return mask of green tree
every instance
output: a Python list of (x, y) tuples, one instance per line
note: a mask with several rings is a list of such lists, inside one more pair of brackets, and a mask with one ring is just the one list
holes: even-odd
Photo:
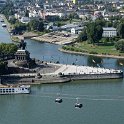
[(101, 25), (97, 25), (97, 23), (93, 22), (91, 24), (90, 22), (87, 26), (87, 33), (88, 41), (89, 39), (90, 43), (94, 43), (92, 44), (97, 43), (99, 42), (99, 41), (102, 37), (103, 30)]
[(5, 61), (0, 61), (0, 75), (7, 73), (6, 72), (7, 63), (3, 62)]
[(26, 30), (27, 28), (27, 24), (24, 24), (20, 22), (17, 22), (14, 26), (15, 31), (19, 33)]
[(15, 12), (13, 2), (11, 1), (7, 1), (7, 3), (4, 7), (0, 8), (0, 12), (6, 16), (7, 18), (8, 19), (10, 15), (14, 15)]
[(95, 31), (96, 29), (95, 36), (96, 42), (98, 42), (102, 37), (103, 29), (101, 25), (98, 25), (94, 28), (96, 28)]
[(120, 39), (122, 40), (117, 41), (115, 44), (116, 49), (120, 51), (120, 52), (124, 52), (124, 39)]
[(77, 42), (79, 42), (86, 41), (87, 39), (87, 35), (85, 27), (82, 32), (79, 34), (77, 40), (76, 38)]
[(17, 20), (17, 19), (13, 17), (9, 19), (9, 21), (11, 24), (15, 24)]
[(124, 23), (120, 23), (118, 26), (117, 31), (118, 29), (118, 33), (120, 38), (124, 38)]
[(90, 43), (94, 43), (95, 41), (94, 37), (95, 31), (95, 23), (93, 22), (94, 23), (89, 23), (87, 26), (87, 36)]
[(106, 22), (104, 19), (99, 19), (99, 18), (95, 20), (95, 24), (98, 25), (102, 26), (103, 28), (105, 26)]
[(25, 17), (29, 17), (29, 10), (26, 10), (25, 15)]
[(39, 21), (38, 27), (37, 30), (41, 32), (42, 31), (44, 30), (44, 25), (43, 21)]
[(28, 29), (32, 31), (43, 31), (44, 29), (44, 24), (42, 20), (33, 20), (31, 21), (30, 21), (28, 25)]
[(0, 46), (0, 53), (7, 54), (14, 54), (17, 50), (17, 46), (16, 45), (12, 43), (8, 44), (4, 43), (1, 43)]

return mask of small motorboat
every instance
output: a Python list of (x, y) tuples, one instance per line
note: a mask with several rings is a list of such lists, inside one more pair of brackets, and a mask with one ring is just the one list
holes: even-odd
[(62, 103), (63, 100), (60, 98), (56, 98), (55, 101), (57, 103)]

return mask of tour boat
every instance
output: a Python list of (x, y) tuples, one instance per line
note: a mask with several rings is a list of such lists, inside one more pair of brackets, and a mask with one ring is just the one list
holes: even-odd
[(0, 94), (29, 94), (30, 92), (30, 85), (15, 85), (17, 86), (13, 85), (4, 85), (0, 84)]
[(6, 24), (2, 24), (2, 27), (6, 27), (7, 25)]

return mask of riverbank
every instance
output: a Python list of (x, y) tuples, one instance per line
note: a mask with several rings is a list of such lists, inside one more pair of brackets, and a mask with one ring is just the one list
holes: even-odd
[(22, 40), (23, 38), (26, 39), (32, 39), (30, 38), (40, 36), (36, 33), (32, 32), (26, 32), (22, 35), (11, 35), (11, 37), (12, 41), (17, 42), (19, 42), (21, 38)]
[[(36, 84), (51, 83), (62, 83), (69, 82), (72, 80), (87, 80), (106, 79), (114, 79), (123, 78), (123, 71), (114, 69), (110, 69), (94, 67), (85, 66), (69, 65), (62, 64), (48, 63), (47, 61), (47, 64), (43, 63), (42, 64), (39, 60), (38, 62), (40, 64), (36, 64), (38, 65), (32, 70), (31, 68), (30, 72), (20, 73), (15, 73), (6, 75), (2, 75), (1, 78), (4, 83), (8, 82), (9, 83), (29, 84)], [(12, 64), (11, 64), (9, 65), (14, 65)], [(22, 66), (21, 69), (22, 71)]]
[(65, 50), (61, 48), (57, 49), (62, 52), (67, 53), (73, 54), (82, 55), (93, 56), (107, 58), (113, 58), (120, 59), (124, 59), (124, 56), (120, 56), (110, 55), (96, 54), (93, 54), (81, 52), (77, 52), (73, 51)]
[(31, 39), (38, 41), (46, 42), (51, 43), (58, 44), (59, 45), (70, 44), (75, 42), (74, 39), (77, 38), (77, 35), (71, 35), (69, 32), (68, 34), (64, 32), (51, 32), (46, 34), (45, 34), (41, 36), (32, 37)]
[[(98, 54), (100, 53), (96, 54), (94, 53), (95, 54), (88, 53), (88, 49), (87, 52), (78, 52), (69, 50), (65, 50), (61, 48), (59, 48), (59, 51), (72, 54), (85, 55), (90, 56), (94, 56), (107, 58), (111, 58), (124, 59), (124, 56), (111, 55), (103, 54)], [(89, 49), (90, 49), (90, 48), (89, 47)]]
[(3, 22), (7, 25), (7, 29), (9, 33), (10, 32), (12, 28), (12, 25), (10, 24), (5, 16), (6, 15), (0, 14), (0, 18), (1, 18), (5, 21)]
[[(12, 41), (18, 42), (20, 39), (25, 38), (33, 39), (33, 40), (45, 42), (56, 44), (62, 45), (65, 44), (70, 44), (75, 42), (74, 39), (78, 36), (74, 36), (72, 37), (69, 33), (68, 35), (65, 33), (55, 32), (55, 33), (53, 32), (45, 34), (44, 33), (41, 37), (40, 34), (38, 34), (34, 32), (26, 32), (22, 35), (12, 35), (11, 37)], [(106, 53), (100, 54), (99, 55), (99, 51), (97, 54), (86, 53), (88, 52), (88, 50), (92, 49), (92, 47), (88, 47), (90, 48), (87, 48), (87, 52), (79, 52), (71, 51), (62, 49), (58, 49), (62, 52), (74, 54), (87, 55), (102, 57), (113, 58), (119, 58), (124, 59), (124, 56), (121, 56), (121, 54), (117, 56), (118, 55), (112, 55), (112, 52), (111, 55), (105, 54)], [(8, 21), (4, 15), (0, 15), (3, 19), (4, 17), (4, 19), (7, 24), (7, 26), (8, 32), (11, 28), (11, 26)]]

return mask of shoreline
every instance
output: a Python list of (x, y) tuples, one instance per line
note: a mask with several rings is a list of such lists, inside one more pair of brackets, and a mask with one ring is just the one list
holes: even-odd
[[(38, 71), (34, 73), (22, 73), (14, 74), (2, 75), (1, 78), (2, 82), (6, 83), (23, 84), (49, 84), (60, 83), (64, 83), (73, 81), (84, 80), (94, 80), (111, 79), (122, 79), (123, 77), (123, 71), (119, 70), (112, 69), (100, 68), (96, 67), (82, 66), (68, 65), (58, 64), (59, 68), (53, 72), (50, 72), (42, 73), (40, 70), (43, 70), (42, 66), (39, 71)], [(58, 65), (56, 64), (49, 64), (53, 66)]]
[[(97, 54), (84, 53), (80, 52), (71, 51), (62, 49), (62, 48), (57, 49), (62, 52), (63, 52), (71, 54), (83, 55), (92, 56), (100, 57), (107, 58), (113, 58), (120, 59), (124, 59), (124, 56), (109, 55)], [(30, 39), (36, 41), (44, 42), (49, 43), (60, 45), (63, 45), (62, 42), (57, 43), (59, 42), (51, 42), (46, 40), (42, 41), (39, 37), (41, 37), (39, 35), (33, 32), (26, 32), (25, 35), (26, 33), (25, 37), (24, 35), (19, 36), (19, 37), (15, 35), (13, 35), (13, 37), (16, 37), (20, 39), (20, 38), (24, 37), (28, 39)], [(0, 17), (4, 18), (4, 19), (7, 24), (7, 29), (9, 33), (10, 30), (10, 26), (11, 28), (10, 24), (6, 18), (5, 15), (1, 14), (0, 13)], [(70, 43), (68, 44), (75, 42), (73, 41), (69, 42), (65, 42), (65, 44), (67, 44)], [(11, 36), (10, 37), (12, 40), (12, 36)]]
[(124, 59), (124, 56), (120, 56), (110, 55), (96, 54), (85, 53), (72, 51), (61, 49), (63, 48), (59, 48), (58, 50), (65, 53), (73, 54), (82, 55), (93, 56), (107, 58), (113, 58), (120, 59)]

